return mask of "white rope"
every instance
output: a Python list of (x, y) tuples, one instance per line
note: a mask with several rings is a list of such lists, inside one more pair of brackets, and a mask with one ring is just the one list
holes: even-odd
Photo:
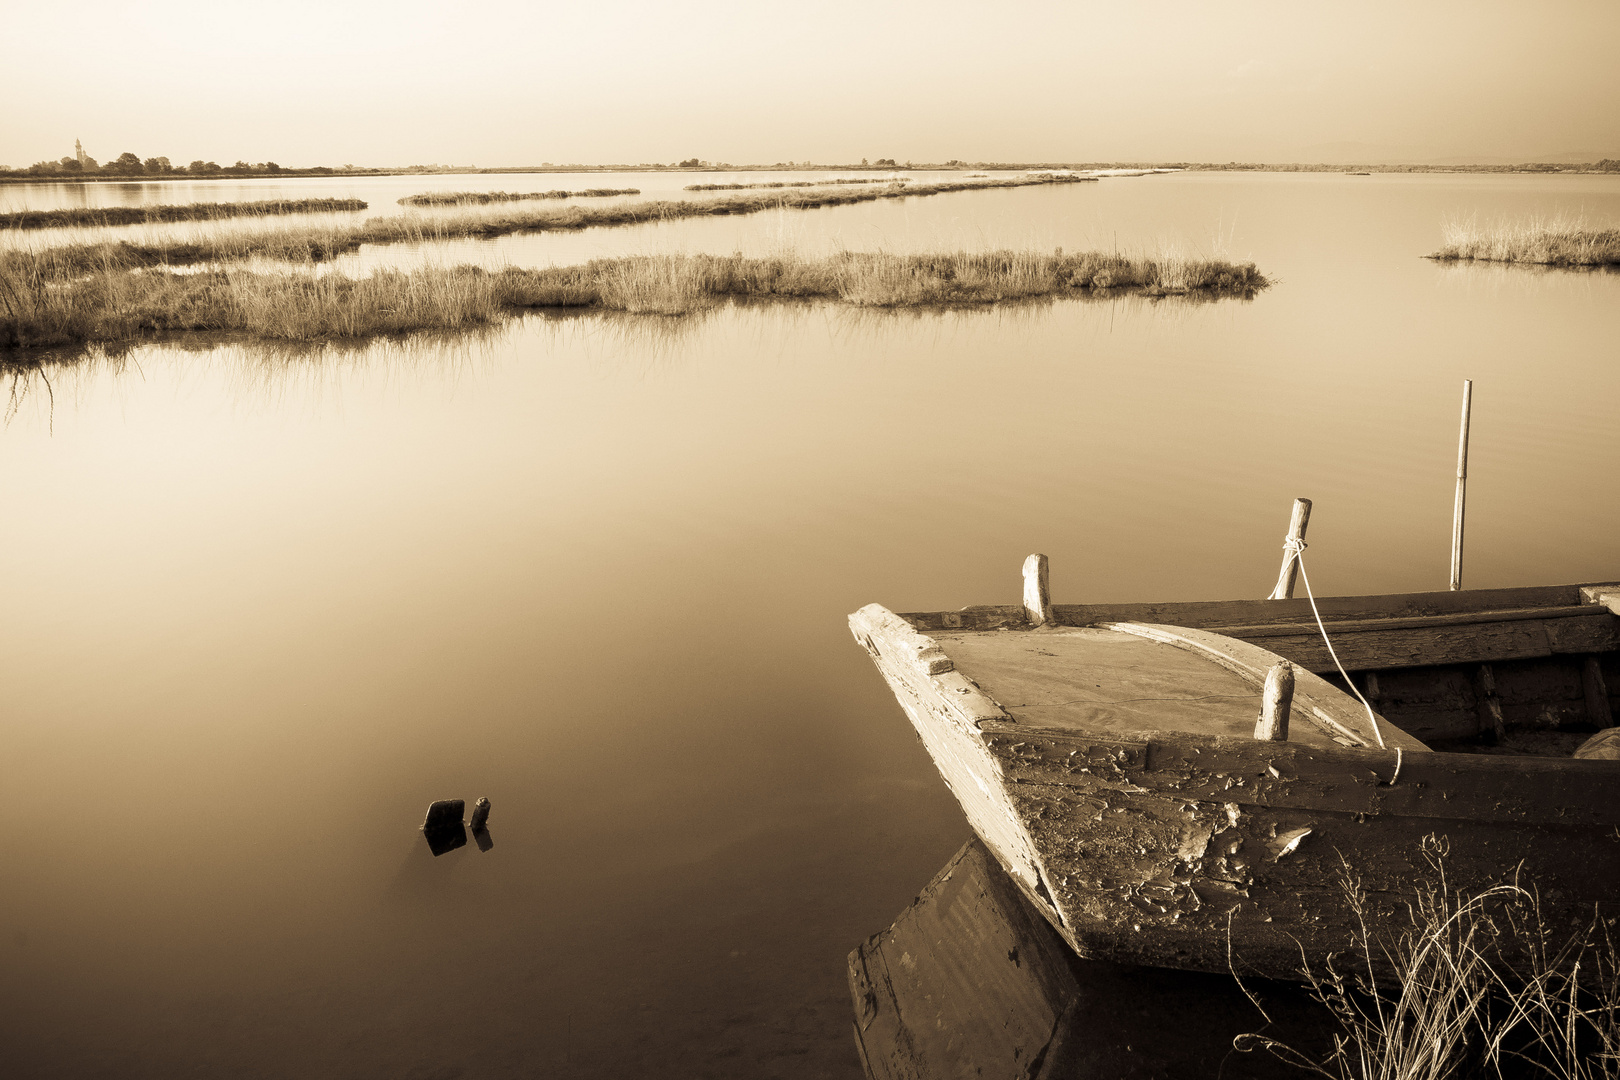
[[(1307, 545), (1301, 538), (1285, 537), (1284, 550), (1292, 555), (1299, 568), (1307, 592), (1307, 596), (1323, 640), (1335, 665), (1347, 684), (1366, 709), (1373, 733), (1381, 750), (1387, 748), (1373, 708), (1348, 674), (1337, 656), (1327, 633), (1315, 601), (1303, 559), (1303, 551)], [(1390, 782), (1392, 786), (1399, 774), (1401, 763), (1400, 749), (1397, 747), (1397, 761), (1395, 771)]]

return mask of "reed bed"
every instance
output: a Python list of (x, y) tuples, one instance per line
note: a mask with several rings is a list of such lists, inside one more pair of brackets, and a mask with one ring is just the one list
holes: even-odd
[(522, 233), (623, 226), (693, 217), (748, 214), (777, 209), (809, 209), (891, 198), (919, 197), (962, 191), (1010, 188), (1076, 182), (1082, 177), (1044, 175), (1005, 179), (963, 180), (914, 185), (848, 186), (734, 196), (710, 200), (646, 200), (595, 207), (575, 205), (536, 208), (489, 215), (442, 218), (426, 222), (412, 215), (373, 217), (361, 222), (336, 222), (287, 228), (163, 238), (145, 242), (88, 240), (52, 246), (47, 250), (58, 265), (89, 274), (106, 265), (160, 267), (232, 262), (258, 257), (298, 263), (324, 261), (356, 251), (364, 245), (498, 237)]
[(1427, 257), (1441, 261), (1496, 261), (1567, 267), (1620, 266), (1620, 228), (1589, 228), (1580, 222), (1562, 219), (1530, 219), (1481, 225), (1472, 220), (1447, 223), (1443, 230), (1443, 247)]
[(1434, 874), (1410, 907), (1405, 925), (1373, 912), (1362, 884), (1347, 875), (1343, 885), (1361, 924), (1353, 953), (1318, 970), (1303, 970), (1311, 996), (1331, 1013), (1339, 1029), (1326, 1056), (1313, 1055), (1260, 1034), (1239, 1036), (1233, 1046), (1242, 1051), (1265, 1050), (1305, 1072), (1337, 1080), (1446, 1080), (1453, 1077), (1537, 1076), (1553, 1080), (1620, 1080), (1620, 959), (1612, 934), (1613, 918), (1596, 915), (1589, 925), (1560, 938), (1542, 922), (1533, 889), (1511, 882), (1464, 893), (1449, 886), (1444, 873), (1445, 840), (1429, 836), (1423, 845)]
[(827, 300), (869, 308), (991, 304), (1060, 296), (1104, 296), (1127, 290), (1148, 295), (1249, 296), (1268, 284), (1253, 264), (1080, 254), (1002, 251), (927, 255), (845, 253), (827, 258), (684, 255), (637, 256), (548, 269), (508, 268), (493, 272), (469, 266), (381, 272), (358, 279), (310, 266), (270, 274), (233, 266), (186, 273), (115, 262), (110, 248), (105, 263), (85, 273), (70, 261), (53, 261), (51, 253), (0, 252), (0, 347), (25, 348), (126, 341), (162, 333), (193, 331), (237, 332), (270, 339), (309, 340), (462, 328), (493, 321), (525, 309), (550, 308), (683, 316), (731, 299)]
[(559, 199), (575, 197), (604, 197), (637, 195), (641, 193), (639, 188), (612, 189), (600, 188), (591, 188), (577, 191), (557, 190), (521, 193), (507, 192), (473, 192), (469, 191), (431, 192), (403, 197), (396, 201), (401, 205), (422, 206), (488, 205), (496, 203)]
[(0, 347), (44, 347), (125, 342), (160, 334), (187, 331), (233, 332), (270, 340), (306, 341), (334, 338), (356, 338), (434, 329), (462, 329), (492, 322), (507, 314), (489, 275), (467, 268), (421, 270), (413, 273), (384, 271), (362, 279), (318, 272), (312, 268), (268, 275), (230, 268), (185, 274), (108, 269), (61, 284), (13, 273), (15, 260), (0, 260)]
[(272, 200), (248, 202), (203, 203), (16, 211), (0, 214), (0, 228), (25, 230), (70, 227), (116, 226), (189, 221), (206, 221), (246, 217), (260, 217), (301, 213), (367, 210), (369, 204), (360, 199), (314, 198), (299, 200)]
[(891, 178), (837, 178), (812, 181), (706, 184), (690, 184), (683, 188), (688, 191), (707, 191), (796, 188), (805, 188), (834, 185), (883, 184), (910, 182), (911, 177), (895, 177)]

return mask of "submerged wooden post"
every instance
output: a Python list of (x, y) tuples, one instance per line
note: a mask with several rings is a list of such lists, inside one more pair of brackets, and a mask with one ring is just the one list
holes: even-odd
[(1465, 496), (1472, 382), (1464, 379), (1456, 484), (1452, 542), (1450, 590), (1461, 591)]
[(1256, 725), (1254, 736), (1257, 740), (1272, 741), (1287, 741), (1288, 735), (1289, 719), (1295, 684), (1294, 669), (1288, 661), (1281, 661), (1269, 670), (1263, 692), (1262, 713)]
[(1299, 565), (1298, 553), (1293, 544), (1304, 539), (1312, 505), (1309, 499), (1295, 498), (1287, 535), (1285, 541), (1285, 551), (1277, 584), (1268, 599), (1287, 599), (1292, 597)]
[(430, 805), (421, 829), (432, 830), (457, 827), (461, 825), (465, 803), (462, 799), (437, 800)]
[(1054, 622), (1050, 592), (1048, 557), (1043, 554), (1032, 554), (1027, 557), (1023, 566), (1024, 587), (1023, 600), (1027, 616), (1034, 627)]

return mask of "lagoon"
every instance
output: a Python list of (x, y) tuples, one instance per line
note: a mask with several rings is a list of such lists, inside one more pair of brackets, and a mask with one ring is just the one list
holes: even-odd
[[(872, 600), (899, 611), (1018, 601), (1022, 557), (1045, 551), (1059, 603), (1264, 596), (1274, 580), (1291, 498), (1313, 498), (1310, 571), (1318, 594), (1445, 588), (1460, 381), (1475, 380), (1465, 585), (1479, 588), (1620, 577), (1619, 274), (1426, 262), (1451, 218), (1564, 215), (1620, 223), (1620, 177), (1184, 173), (629, 228), (361, 250), (341, 270), (431, 262), (550, 266), (602, 255), (1016, 247), (1186, 251), (1254, 261), (1276, 284), (1250, 301), (1100, 300), (889, 314), (819, 306), (730, 306), (686, 319), (527, 316), (487, 335), (307, 351), (169, 345), (9, 373), (0, 537), (11, 560), (1, 642), (8, 702), (0, 729), (0, 861), (0, 1044), (21, 1075), (160, 1077), (191, 1070), (245, 1076), (858, 1076), (843, 956), (895, 917), (967, 837), (963, 817), (843, 619)], [(490, 797), (493, 847), (431, 855), (416, 828), (431, 800)], [(685, 183), (812, 178), (793, 174), (489, 175), (491, 189), (630, 187), (660, 199)], [(384, 197), (323, 179), (241, 183), (242, 198)], [(39, 209), (61, 196), (14, 184), (0, 196)], [(430, 187), (410, 176), (366, 181), (398, 198)]]

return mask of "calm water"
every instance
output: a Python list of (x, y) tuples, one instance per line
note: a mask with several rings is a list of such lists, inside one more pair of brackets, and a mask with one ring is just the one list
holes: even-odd
[[(480, 340), (275, 358), (249, 349), (151, 349), (15, 382), (0, 477), (0, 543), (9, 556), (0, 644), (7, 698), (0, 739), (0, 1051), (14, 1076), (468, 1077), (657, 1075), (858, 1077), (843, 957), (895, 916), (966, 837), (966, 824), (843, 619), (870, 600), (904, 611), (1017, 600), (1022, 557), (1047, 552), (1058, 602), (1261, 596), (1271, 587), (1291, 498), (1314, 498), (1309, 566), (1319, 594), (1445, 587), (1460, 379), (1476, 380), (1465, 584), (1487, 587), (1620, 577), (1619, 275), (1437, 266), (1423, 260), (1447, 217), (1567, 213), (1620, 222), (1620, 178), (1180, 174), (581, 234), (358, 256), (355, 264), (447, 257), (540, 264), (602, 253), (998, 245), (1174, 247), (1254, 259), (1278, 284), (1250, 303), (1067, 302), (982, 313), (881, 315), (820, 306), (730, 309), (684, 323), (530, 317)], [(493, 848), (431, 856), (415, 827), (432, 799), (491, 798)], [(350, 193), (327, 180), (255, 189), (252, 198)]]

